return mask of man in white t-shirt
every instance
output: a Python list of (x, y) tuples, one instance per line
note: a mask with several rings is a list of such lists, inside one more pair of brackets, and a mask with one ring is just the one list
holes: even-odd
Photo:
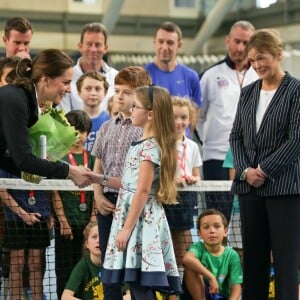
[(82, 74), (88, 71), (97, 71), (104, 75), (109, 85), (108, 91), (105, 97), (102, 101), (101, 106), (102, 110), (106, 110), (108, 98), (114, 94), (114, 79), (118, 71), (108, 65), (103, 59), (104, 55), (106, 55), (108, 50), (107, 39), (107, 31), (104, 25), (95, 21), (94, 23), (89, 23), (84, 26), (81, 33), (81, 37), (78, 46), (81, 56), (74, 67), (74, 75), (71, 84), (71, 92), (65, 95), (58, 107), (63, 109), (66, 113), (75, 109), (83, 109), (83, 101), (79, 96), (77, 91), (76, 82)]

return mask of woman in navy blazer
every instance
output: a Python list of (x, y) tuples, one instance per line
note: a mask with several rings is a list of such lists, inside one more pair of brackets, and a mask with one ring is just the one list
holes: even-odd
[(275, 274), (275, 294), (277, 300), (298, 300), (298, 269), (300, 258), (300, 113), (300, 81), (282, 70), (281, 64), (283, 55), (283, 50), (278, 31), (264, 29), (256, 31), (251, 38), (247, 47), (248, 60), (259, 76), (259, 80), (245, 87), (242, 91), (234, 123), (230, 136), (230, 143), (234, 158), (234, 164), (236, 172), (232, 188), (233, 192), (239, 194), (244, 254), (244, 269), (243, 300), (268, 299), (268, 292), (271, 250), (273, 255)]
[(37, 122), (40, 108), (45, 100), (58, 104), (66, 93), (70, 92), (70, 85), (73, 75), (73, 62), (70, 57), (60, 50), (52, 49), (48, 49), (40, 52), (32, 61), (29, 59), (24, 59), (19, 62), (12, 77), (10, 73), (12, 84), (0, 88), (0, 169), (4, 170), (19, 177), (22, 170), (23, 171), (47, 177), (62, 178), (70, 177), (74, 183), (80, 187), (90, 184), (89, 171), (77, 166), (73, 166), (59, 162), (51, 162), (33, 155), (29, 137), (29, 128)]

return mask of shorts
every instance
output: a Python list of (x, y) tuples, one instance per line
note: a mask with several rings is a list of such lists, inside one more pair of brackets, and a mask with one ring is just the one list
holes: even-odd
[(4, 239), (3, 244), (6, 249), (14, 250), (29, 249), (43, 249), (49, 246), (50, 242), (49, 231), (47, 225), (47, 220), (41, 220), (40, 222), (32, 225), (28, 225), (23, 222), (15, 221), (5, 221), (5, 228)]
[(197, 215), (197, 192), (178, 192), (178, 200), (179, 204), (171, 205), (164, 205), (166, 215), (170, 230), (188, 230), (194, 227), (193, 215)]

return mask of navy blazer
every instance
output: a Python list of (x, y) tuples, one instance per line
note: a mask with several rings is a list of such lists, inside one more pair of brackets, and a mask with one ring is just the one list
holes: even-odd
[(257, 194), (260, 196), (271, 196), (300, 194), (300, 81), (286, 73), (282, 81), (265, 112), (258, 132), (256, 132), (256, 113), (260, 95), (262, 81), (259, 80), (243, 88), (240, 98), (236, 115), (232, 130), (230, 136), (230, 145), (233, 153), (234, 161), (234, 165), (236, 172), (232, 187), (233, 192), (239, 194), (250, 192), (250, 185), (245, 181), (241, 181), (240, 177), (242, 173), (247, 167), (251, 167), (255, 168), (259, 165), (262, 171), (266, 174), (267, 178), (265, 182), (261, 187), (257, 188)]
[(20, 172), (23, 171), (48, 177), (63, 178), (67, 177), (69, 170), (69, 166), (62, 162), (51, 162), (37, 157), (32, 154), (32, 149), (29, 136), (29, 128), (38, 121), (38, 105), (35, 90), (29, 91), (17, 86), (8, 85), (0, 88), (0, 168), (9, 172), (17, 176), (20, 176)]

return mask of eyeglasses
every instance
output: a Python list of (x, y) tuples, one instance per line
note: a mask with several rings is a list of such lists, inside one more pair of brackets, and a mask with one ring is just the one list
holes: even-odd
[(131, 107), (132, 110), (137, 109), (147, 110), (149, 109), (143, 108), (145, 107), (137, 106), (134, 102)]

